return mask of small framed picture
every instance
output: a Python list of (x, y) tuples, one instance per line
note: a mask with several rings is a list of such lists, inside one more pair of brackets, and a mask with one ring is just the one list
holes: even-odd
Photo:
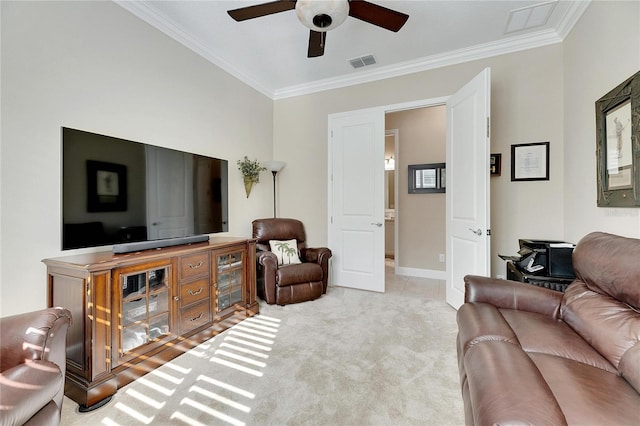
[(490, 172), (491, 176), (500, 176), (501, 174), (501, 154), (490, 154)]
[(446, 163), (434, 163), (432, 164), (426, 164), (408, 165), (408, 194), (431, 193), (444, 193), (446, 190)]
[(88, 212), (127, 211), (127, 174), (126, 166), (112, 163), (89, 160), (87, 160), (87, 186), (88, 190), (87, 199), (87, 208)]
[(532, 143), (511, 145), (511, 181), (526, 181), (549, 180), (549, 162), (550, 142), (539, 142), (537, 143)]

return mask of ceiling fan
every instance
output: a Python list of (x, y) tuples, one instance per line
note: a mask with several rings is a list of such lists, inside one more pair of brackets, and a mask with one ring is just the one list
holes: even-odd
[(229, 15), (237, 21), (242, 21), (278, 13), (295, 9), (297, 16), (301, 23), (310, 29), (310, 33), (308, 49), (308, 58), (323, 56), (326, 38), (326, 32), (337, 27), (343, 23), (348, 15), (353, 17), (391, 31), (398, 32), (410, 16), (400, 12), (362, 0), (278, 0), (228, 11)]

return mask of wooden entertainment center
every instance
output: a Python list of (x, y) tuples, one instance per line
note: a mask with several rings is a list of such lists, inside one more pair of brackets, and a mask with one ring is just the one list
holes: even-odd
[(236, 321), (258, 314), (259, 308), (256, 299), (256, 259), (255, 240), (229, 237), (212, 237), (209, 242), (122, 254), (98, 252), (42, 260), (47, 266), (49, 306), (64, 306), (72, 312), (73, 322), (67, 334), (67, 356), (65, 394), (80, 405), (80, 411), (87, 411), (103, 405), (121, 387), (224, 330)]

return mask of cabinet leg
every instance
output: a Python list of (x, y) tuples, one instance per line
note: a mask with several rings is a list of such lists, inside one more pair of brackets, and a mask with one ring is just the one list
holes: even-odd
[(109, 402), (110, 402), (113, 396), (114, 395), (112, 395), (105, 398), (90, 406), (87, 406), (83, 404), (79, 404), (78, 408), (78, 412), (83, 413), (91, 412), (100, 408), (104, 406)]

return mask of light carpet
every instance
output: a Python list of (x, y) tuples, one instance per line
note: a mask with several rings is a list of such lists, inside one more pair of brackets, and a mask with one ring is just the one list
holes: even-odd
[(77, 405), (66, 397), (63, 406), (62, 425), (137, 425), (141, 424), (242, 425), (464, 425), (463, 405), (460, 391), (455, 344), (457, 329), (454, 310), (438, 297), (428, 296), (442, 294), (442, 289), (424, 287), (438, 282), (426, 280), (427, 284), (412, 285), (411, 280), (399, 280), (388, 286), (385, 294), (333, 287), (319, 300), (284, 307), (260, 304), (260, 315), (244, 321), (121, 389), (106, 406), (89, 413), (76, 413)]

